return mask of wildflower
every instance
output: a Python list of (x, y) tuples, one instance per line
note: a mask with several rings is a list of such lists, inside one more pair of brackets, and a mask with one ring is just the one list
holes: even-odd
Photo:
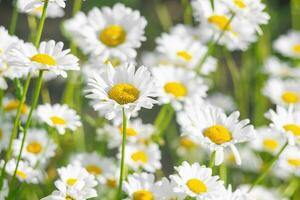
[(300, 58), (300, 32), (294, 31), (289, 31), (287, 34), (283, 35), (282, 35), (274, 42), (273, 47), (275, 50), (284, 56), (291, 58)]

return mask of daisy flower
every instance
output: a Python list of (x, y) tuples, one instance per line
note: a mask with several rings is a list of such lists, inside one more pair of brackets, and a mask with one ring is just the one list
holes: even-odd
[(283, 134), (284, 137), (288, 139), (289, 144), (294, 145), (297, 140), (299, 140), (300, 136), (300, 114), (298, 111), (294, 111), (293, 107), (285, 108), (277, 105), (276, 110), (269, 110), (265, 115), (265, 117), (271, 121), (270, 127), (278, 131)]
[(157, 187), (157, 191), (156, 192), (159, 197), (159, 199), (164, 200), (170, 200), (174, 199), (179, 200), (183, 200), (186, 196), (186, 194), (181, 192), (175, 192), (174, 189), (177, 186), (175, 182), (172, 180), (171, 181), (164, 177), (163, 176), (162, 180), (155, 183)]
[(235, 146), (235, 144), (241, 143), (249, 141), (255, 137), (255, 133), (253, 125), (249, 125), (249, 120), (247, 119), (240, 121), (239, 120), (240, 113), (237, 110), (228, 116), (220, 109), (216, 107), (209, 105), (200, 102), (198, 98), (194, 98), (186, 104), (184, 111), (179, 115), (178, 121), (183, 129), (184, 134), (189, 135), (195, 138), (195, 140), (204, 145), (211, 151), (216, 151), (216, 157), (215, 164), (218, 165), (222, 163), (224, 158), (224, 148), (230, 147), (235, 156), (237, 164), (241, 164), (241, 160), (238, 151)]
[(206, 97), (206, 91), (208, 90), (208, 86), (203, 83), (204, 81), (193, 71), (183, 69), (170, 66), (160, 66), (152, 69), (153, 75), (157, 85), (158, 89), (157, 94), (158, 92), (158, 101), (162, 104), (166, 104), (171, 103), (173, 107), (177, 110), (182, 110), (182, 104), (188, 99), (192, 96), (196, 94), (201, 97)]
[[(27, 12), (31, 11), (39, 7), (44, 5), (44, 1), (42, 0), (26, 0), (28, 1), (24, 1), (22, 5), (23, 10)], [(66, 0), (49, 0), (49, 4), (56, 4), (60, 7), (65, 8), (66, 4), (65, 3)]]
[[(43, 4), (37, 5), (33, 7), (35, 8), (29, 9), (28, 8), (28, 0), (18, 0), (17, 2), (17, 6), (19, 10), (19, 12), (23, 13), (27, 13), (30, 15), (34, 16), (41, 17), (43, 9)], [(65, 13), (64, 12), (63, 8), (58, 5), (58, 4), (50, 2), (48, 5), (47, 10), (46, 17), (51, 18), (58, 18), (63, 17)]]
[(270, 78), (266, 83), (263, 89), (263, 94), (268, 97), (271, 101), (273, 103), (278, 105), (285, 106), (291, 105), (298, 106), (300, 105), (300, 90), (299, 86), (300, 82), (299, 80), (283, 80), (276, 78)]
[[(147, 144), (151, 138), (151, 137), (155, 131), (154, 125), (150, 124), (143, 124), (141, 119), (135, 119), (130, 121), (129, 122), (126, 130), (127, 138), (126, 136), (127, 140), (130, 144)], [(108, 148), (115, 148), (119, 147), (122, 143), (122, 126), (118, 126), (107, 124), (101, 129), (97, 129), (98, 139), (100, 140), (104, 139), (107, 140), (108, 144)]]
[[(208, 50), (206, 46), (200, 45), (202, 44), (196, 41), (188, 35), (184, 38), (174, 34), (163, 33), (156, 41), (157, 45), (157, 51), (165, 55), (170, 64), (173, 65), (190, 69), (194, 69), (197, 68), (202, 57), (206, 54), (207, 50)], [(213, 57), (208, 57), (206, 61), (203, 65), (203, 71), (206, 75), (216, 69), (217, 62)]]
[(54, 183), (57, 189), (62, 192), (67, 191), (72, 189), (76, 191), (80, 191), (80, 195), (85, 196), (88, 198), (92, 198), (97, 196), (97, 191), (93, 188), (97, 185), (97, 181), (96, 181), (94, 176), (89, 173), (86, 169), (81, 167), (78, 165), (71, 165), (71, 164), (66, 167), (59, 168), (57, 171), (58, 171), (59, 179)]
[(0, 120), (1, 121), (0, 134), (0, 153), (8, 147), (9, 142), (11, 133), (12, 125), (11, 123), (2, 121)]
[[(143, 145), (127, 145), (126, 147), (125, 158), (125, 162), (128, 166), (134, 170), (142, 169), (149, 172), (154, 172), (159, 169), (161, 168), (161, 161), (160, 163), (161, 157), (161, 153), (157, 144), (151, 144), (147, 146)], [(121, 155), (121, 152), (119, 152), (118, 156), (120, 159)]]
[(27, 43), (21, 44), (17, 46), (10, 51), (10, 55), (11, 57), (9, 61), (13, 66), (27, 68), (30, 72), (35, 72), (39, 70), (43, 70), (50, 71), (58, 75), (65, 77), (67, 77), (66, 71), (71, 70), (79, 70), (78, 62), (78, 58), (71, 54), (70, 53), (70, 49), (63, 50), (64, 43), (60, 42), (57, 43), (53, 40), (46, 42), (45, 41), (40, 43), (40, 46), (37, 50), (31, 43)]
[(146, 199), (160, 199), (157, 195), (157, 187), (155, 184), (155, 178), (153, 174), (143, 173), (137, 174), (139, 173), (135, 173), (133, 174), (128, 176), (128, 180), (124, 182), (123, 188), (124, 192), (128, 194), (130, 198), (131, 199), (135, 200)]
[[(41, 173), (36, 169), (35, 169), (32, 167), (30, 165), (27, 161), (24, 161), (20, 160), (16, 174), (17, 179), (21, 182), (31, 183), (36, 184), (40, 182), (42, 178)], [(16, 166), (17, 161), (14, 159), (10, 159), (12, 160), (9, 160), (6, 167), (6, 171), (9, 175), (13, 176)]]
[[(17, 112), (18, 106), (19, 108), (20, 101), (16, 99), (10, 98), (4, 98), (3, 103), (3, 111), (10, 116), (15, 116)], [(21, 113), (24, 117), (25, 116), (28, 114), (29, 108), (25, 103), (24, 105), (22, 105), (21, 109)]]
[(300, 77), (300, 69), (291, 67), (289, 63), (282, 61), (276, 57), (274, 55), (266, 60), (263, 67), (264, 67), (264, 71), (272, 78), (288, 78), (293, 77), (291, 78), (296, 78)]
[(260, 34), (262, 34), (262, 29), (261, 31), (260, 25), (265, 24), (267, 24), (270, 19), (270, 15), (264, 11), (266, 7), (261, 1), (262, 0), (222, 0), (222, 2), (228, 6), (237, 16), (235, 17), (239, 17), (247, 20), (252, 27)]
[(300, 32), (290, 30), (286, 35), (282, 35), (276, 40), (275, 41), (273, 47), (275, 50), (284, 56), (291, 58), (294, 58), (299, 59), (300, 57)]
[(72, 157), (71, 160), (74, 165), (78, 165), (84, 168), (91, 174), (95, 176), (100, 183), (105, 183), (111, 176), (111, 175), (116, 173), (117, 169), (115, 164), (112, 160), (108, 158), (104, 158), (100, 156), (95, 152), (91, 153), (84, 153), (78, 154)]
[[(48, 134), (45, 130), (41, 129), (29, 129), (27, 133), (27, 135), (22, 153), (22, 157), (23, 159), (28, 161), (32, 165), (30, 166), (34, 166), (38, 163), (42, 165), (46, 164), (49, 159), (55, 155), (56, 145), (53, 140), (49, 138)], [(18, 139), (15, 139), (13, 145), (13, 152), (15, 156), (18, 156), (21, 147), (23, 135), (23, 133), (21, 133)]]
[(139, 11), (134, 11), (130, 8), (124, 6), (123, 4), (117, 3), (111, 8), (107, 7), (103, 7), (101, 10), (97, 8), (93, 8), (88, 14), (86, 23), (76, 31), (78, 36), (83, 39), (79, 44), (82, 50), (86, 53), (97, 55), (104, 54), (109, 55), (114, 52), (118, 52), (124, 54), (129, 57), (132, 58), (136, 57), (136, 51), (135, 49), (141, 46), (141, 42), (145, 40), (144, 34), (144, 30), (147, 23), (144, 17), (140, 15)]
[(223, 36), (220, 38), (219, 43), (220, 45), (224, 45), (230, 50), (245, 50), (248, 48), (249, 44), (255, 42), (257, 38), (255, 29), (251, 25), (248, 20), (235, 17), (232, 18), (232, 15), (230, 10), (223, 2), (219, 1), (214, 1), (214, 10), (211, 6), (210, 0), (193, 0), (192, 3), (195, 19), (200, 22), (203, 26), (212, 30), (215, 41), (221, 33), (224, 32)]
[(48, 196), (41, 199), (42, 200), (77, 200), (75, 199), (82, 200), (83, 200), (94, 197), (96, 196), (88, 194), (83, 194), (81, 190), (77, 190), (73, 188), (62, 188), (62, 190), (57, 190), (53, 191), (51, 195)]
[(198, 200), (212, 200), (216, 199), (221, 198), (222, 193), (224, 193), (225, 189), (222, 181), (220, 181), (218, 176), (212, 176), (212, 172), (210, 168), (206, 168), (205, 166), (200, 166), (197, 162), (191, 165), (187, 162), (183, 162), (181, 166), (174, 167), (178, 174), (171, 175), (170, 178), (177, 184), (174, 188), (174, 192), (180, 192), (184, 193), (188, 196), (195, 198)]
[(270, 154), (276, 155), (280, 149), (284, 144), (285, 139), (284, 138), (281, 132), (266, 127), (262, 127), (257, 129), (257, 137), (256, 139), (251, 141), (251, 143), (250, 143), (252, 148), (258, 151), (267, 152), (272, 153)]
[(39, 105), (36, 110), (36, 115), (39, 120), (56, 129), (59, 133), (60, 134), (64, 134), (67, 128), (73, 131), (75, 131), (81, 124), (80, 117), (77, 115), (75, 110), (71, 109), (66, 105), (54, 104), (55, 105), (45, 104), (43, 105)]
[(136, 71), (136, 67), (130, 63), (121, 66), (117, 68), (114, 68), (110, 65), (107, 66), (106, 70), (98, 75), (96, 75), (88, 81), (89, 88), (87, 91), (88, 95), (85, 97), (93, 99), (93, 106), (95, 110), (100, 111), (104, 114), (106, 118), (110, 120), (118, 116), (122, 116), (122, 109), (125, 109), (126, 114), (130, 117), (131, 114), (138, 111), (142, 107), (150, 109), (156, 101), (150, 97), (156, 97), (154, 81), (146, 67), (139, 67)]
[(284, 171), (284, 172), (289, 174), (293, 174), (299, 177), (300, 177), (300, 151), (299, 147), (293, 146), (288, 146), (280, 156), (278, 162), (278, 164), (279, 170)]

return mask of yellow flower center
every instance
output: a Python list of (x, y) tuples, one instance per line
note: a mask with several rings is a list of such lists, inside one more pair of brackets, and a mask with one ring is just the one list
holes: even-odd
[(73, 186), (77, 181), (77, 179), (75, 178), (70, 178), (67, 180), (67, 184), (70, 186)]
[[(7, 112), (14, 111), (12, 110), (17, 110), (17, 109), (19, 106), (20, 102), (17, 100), (13, 100), (9, 101), (4, 107), (4, 110)], [(24, 114), (26, 114), (28, 110), (27, 106), (24, 104), (21, 109), (21, 113)]]
[(76, 200), (74, 198), (70, 196), (66, 196), (65, 200)]
[(51, 117), (50, 118), (50, 119), (54, 125), (65, 125), (66, 123), (66, 121), (62, 118), (57, 116), (53, 116)]
[(148, 162), (148, 157), (145, 152), (141, 151), (137, 151), (131, 155), (132, 160), (136, 162), (141, 161), (139, 162), (146, 163)]
[(120, 59), (119, 59), (115, 57), (111, 57), (113, 58), (110, 58), (104, 61), (105, 64), (111, 64), (114, 68), (119, 66), (121, 63)]
[(109, 98), (114, 100), (118, 103), (122, 105), (135, 102), (139, 97), (139, 90), (134, 86), (130, 84), (124, 83), (121, 83), (117, 84), (110, 89), (108, 93)]
[(295, 53), (300, 54), (300, 44), (297, 44), (293, 46), (293, 50)]
[(222, 30), (228, 31), (233, 29), (231, 28), (233, 27), (231, 27), (229, 19), (225, 16), (221, 15), (213, 15), (208, 18), (208, 22), (215, 25)]
[(187, 89), (182, 83), (178, 82), (169, 82), (165, 84), (164, 87), (165, 92), (174, 95), (172, 96), (179, 98), (177, 97), (182, 97), (187, 96), (188, 91), (187, 90)]
[(290, 158), (289, 160), (288, 158), (288, 163), (292, 166), (296, 167), (300, 167), (300, 159), (298, 159)]
[(300, 127), (298, 125), (294, 124), (287, 124), (282, 127), (287, 131), (291, 131), (295, 136), (300, 136)]
[(234, 4), (238, 7), (242, 9), (247, 7), (247, 4), (242, 0), (233, 0)]
[(195, 143), (190, 139), (186, 137), (182, 138), (180, 140), (180, 145), (185, 148), (188, 149), (192, 149), (196, 147), (197, 146), (196, 143)]
[(117, 181), (114, 179), (107, 179), (106, 181), (106, 185), (111, 188), (115, 188), (117, 185)]
[(121, 26), (117, 25), (112, 25), (108, 26), (104, 29), (101, 32), (99, 36), (100, 41), (106, 45), (110, 47), (115, 47), (125, 42), (126, 38), (126, 31)]
[(31, 61), (37, 62), (41, 64), (50, 65), (48, 66), (53, 66), (57, 64), (56, 60), (51, 56), (47, 54), (39, 53), (35, 55), (30, 58)]
[(85, 167), (88, 172), (95, 175), (100, 175), (102, 173), (102, 169), (99, 167), (95, 165), (89, 165)]
[(282, 100), (287, 103), (291, 104), (298, 103), (299, 101), (299, 95), (295, 92), (291, 91), (288, 91), (284, 92), (281, 96)]
[(30, 143), (29, 143), (26, 148), (27, 148), (27, 151), (34, 154), (39, 154), (42, 150), (42, 145), (38, 142), (34, 141)]
[(207, 186), (201, 181), (197, 179), (191, 179), (189, 180), (188, 180), (186, 184), (191, 191), (197, 194), (201, 194), (206, 192), (207, 190)]
[(17, 176), (22, 179), (26, 179), (27, 178), (27, 174), (24, 172), (20, 170), (17, 170), (16, 172), (16, 176)]
[(270, 138), (266, 139), (263, 141), (264, 148), (265, 147), (267, 150), (274, 151), (279, 147), (279, 143), (275, 140)]
[[(126, 136), (133, 137), (138, 135), (138, 133), (135, 129), (131, 128), (126, 128)], [(123, 133), (122, 132), (123, 128), (121, 126), (119, 129), (121, 136)]]
[(176, 54), (177, 56), (185, 60), (185, 61), (189, 61), (193, 59), (191, 58), (193, 58), (191, 54), (190, 54), (186, 51), (178, 51)]
[(230, 132), (227, 128), (222, 125), (213, 125), (215, 126), (208, 127), (208, 128), (204, 130), (204, 136), (208, 137), (211, 141), (219, 145), (228, 142), (232, 140), (232, 137)]
[(154, 198), (152, 192), (151, 192), (147, 190), (140, 190), (133, 193), (133, 200), (154, 200)]

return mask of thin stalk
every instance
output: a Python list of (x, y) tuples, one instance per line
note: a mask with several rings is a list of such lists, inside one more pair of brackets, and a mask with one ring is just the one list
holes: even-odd
[(196, 72), (199, 74), (203, 65), (207, 59), (213, 52), (215, 45), (219, 44), (218, 43), (225, 33), (227, 28), (230, 24), (235, 16), (235, 14), (233, 13), (227, 23), (224, 27), (224, 28), (220, 33), (215, 41), (214, 40), (213, 42), (214, 38), (213, 36), (211, 40), (209, 43), (208, 49), (204, 55), (201, 59), (199, 63), (197, 69), (196, 67)]
[[(5, 160), (4, 164), (1, 171), (0, 184), (0, 189), (2, 188), (4, 179), (6, 174), (5, 171), (7, 163), (7, 162), (11, 157), (12, 151), (12, 147), (13, 139), (16, 137), (20, 120), (22, 107), (25, 103), (26, 97), (31, 79), (31, 75), (32, 74), (28, 73), (26, 81), (23, 89), (23, 93), (19, 104), (17, 110), (16, 118), (15, 119), (14, 124), (10, 138), (9, 145), (6, 153)], [(39, 45), (40, 40), (42, 32), (44, 26), (44, 22), (46, 18), (46, 12), (48, 5), (48, 0), (45, 0), (44, 4), (43, 9), (42, 15), (39, 24), (39, 28), (38, 32), (36, 36), (35, 46), (38, 47)]]
[(227, 167), (224, 161), (220, 166), (219, 171), (221, 180), (223, 180), (225, 187), (227, 184)]
[(214, 172), (214, 168), (216, 156), (216, 151), (213, 151), (211, 154), (210, 158), (209, 167), (210, 168), (211, 168), (213, 174)]
[(13, 35), (15, 33), (17, 21), (18, 19), (18, 9), (16, 3), (17, 5), (17, 0), (14, 0), (13, 3), (13, 11), (11, 20), (9, 28), (9, 34)]
[(122, 130), (123, 128), (122, 135), (122, 147), (120, 169), (119, 184), (117, 196), (117, 199), (121, 199), (122, 195), (122, 187), (124, 178), (125, 166), (125, 154), (126, 138), (127, 120), (126, 115), (124, 107), (122, 111), (123, 113), (123, 125)]
[[(33, 100), (28, 117), (23, 130), (23, 136), (21, 144), (21, 147), (17, 158), (17, 162), (16, 165), (12, 179), (10, 183), (10, 191), (13, 186), (16, 178), (16, 174), (22, 155), (22, 153), (24, 146), (27, 134), (28, 129), (30, 126), (32, 118), (33, 111), (34, 111), (38, 103), (40, 93), (43, 81), (43, 72), (42, 69), (39, 73), (39, 75), (34, 92), (33, 99)], [(10, 198), (10, 195), (9, 196)]]
[(181, 2), (183, 9), (183, 20), (185, 24), (192, 24), (193, 20), (192, 15), (192, 10), (190, 5), (189, 0), (181, 0)]
[(159, 0), (156, 0), (155, 7), (156, 13), (157, 15), (161, 25), (164, 31), (167, 31), (172, 25), (172, 20), (169, 12), (167, 7)]
[(2, 110), (2, 106), (4, 94), (4, 90), (0, 89), (0, 113)]
[(254, 187), (260, 183), (261, 183), (268, 174), (270, 170), (275, 163), (278, 159), (279, 157), (288, 145), (288, 142), (286, 142), (282, 147), (278, 153), (276, 155), (271, 161), (265, 170), (255, 181), (249, 189), (248, 192), (250, 192)]

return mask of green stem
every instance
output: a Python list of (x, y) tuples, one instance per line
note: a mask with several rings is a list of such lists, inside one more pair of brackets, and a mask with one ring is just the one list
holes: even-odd
[(209, 169), (210, 167), (212, 171), (212, 175), (214, 172), (215, 161), (216, 155), (216, 151), (213, 151), (211, 154), (209, 165)]
[(38, 30), (36, 35), (35, 44), (36, 47), (39, 47), (40, 42), (41, 38), (44, 25), (46, 17), (47, 8), (48, 6), (49, 0), (45, 0), (44, 3), (42, 14), (39, 24)]
[(16, 3), (17, 5), (17, 0), (14, 0), (13, 3), (13, 11), (11, 21), (9, 28), (9, 34), (13, 35), (15, 33), (17, 21), (18, 19), (18, 9)]
[(278, 153), (276, 155), (271, 161), (265, 170), (255, 181), (249, 189), (248, 193), (249, 192), (250, 192), (253, 188), (264, 180), (264, 179), (268, 174), (272, 167), (278, 159), (279, 157), (288, 145), (288, 142), (286, 142), (282, 147)]
[(220, 170), (219, 174), (220, 172), (220, 177), (224, 182), (225, 187), (227, 184), (227, 168), (225, 162), (224, 162), (220, 165), (219, 172)]
[(285, 195), (283, 196), (289, 197), (293, 196), (293, 195), (296, 191), (299, 185), (299, 179), (297, 177), (293, 177), (292, 179), (285, 190), (284, 190), (283, 194)]
[(161, 25), (164, 31), (167, 31), (172, 25), (172, 20), (169, 12), (168, 9), (164, 3), (159, 0), (156, 0), (155, 7), (156, 13), (160, 22)]
[(299, 21), (300, 17), (300, 0), (292, 0), (291, 3), (291, 8), (292, 24), (292, 28), (295, 30), (300, 30), (300, 25)]
[(0, 89), (0, 112), (2, 112), (2, 106), (4, 94), (4, 90)]
[(213, 36), (211, 40), (209, 43), (208, 49), (204, 55), (201, 59), (196, 70), (197, 73), (200, 74), (201, 69), (203, 65), (209, 56), (213, 53), (214, 49), (214, 47), (218, 44), (220, 40), (223, 36), (225, 34), (226, 30), (232, 21), (235, 16), (235, 14), (233, 13), (227, 23), (224, 27), (215, 41), (214, 40), (213, 42), (214, 38)]
[(181, 2), (183, 9), (183, 15), (184, 23), (187, 24), (192, 24), (193, 20), (192, 15), (192, 9), (190, 5), (189, 0), (181, 0)]
[(122, 135), (122, 141), (121, 158), (120, 169), (119, 184), (117, 196), (117, 199), (122, 199), (122, 187), (124, 178), (125, 164), (125, 154), (126, 138), (127, 120), (126, 115), (124, 107), (122, 111), (123, 113), (123, 125), (122, 130), (123, 128)]
[[(33, 111), (34, 111), (38, 103), (40, 93), (43, 81), (43, 72), (42, 69), (39, 73), (39, 75), (34, 92), (33, 99), (33, 100), (28, 117), (23, 130), (23, 136), (21, 144), (21, 147), (17, 158), (17, 162), (16, 165), (12, 179), (10, 183), (10, 191), (12, 187), (13, 188), (16, 177), (16, 173), (22, 156), (22, 153), (24, 146), (27, 134), (28, 129), (30, 126), (32, 118)], [(9, 198), (11, 195), (10, 193)]]

